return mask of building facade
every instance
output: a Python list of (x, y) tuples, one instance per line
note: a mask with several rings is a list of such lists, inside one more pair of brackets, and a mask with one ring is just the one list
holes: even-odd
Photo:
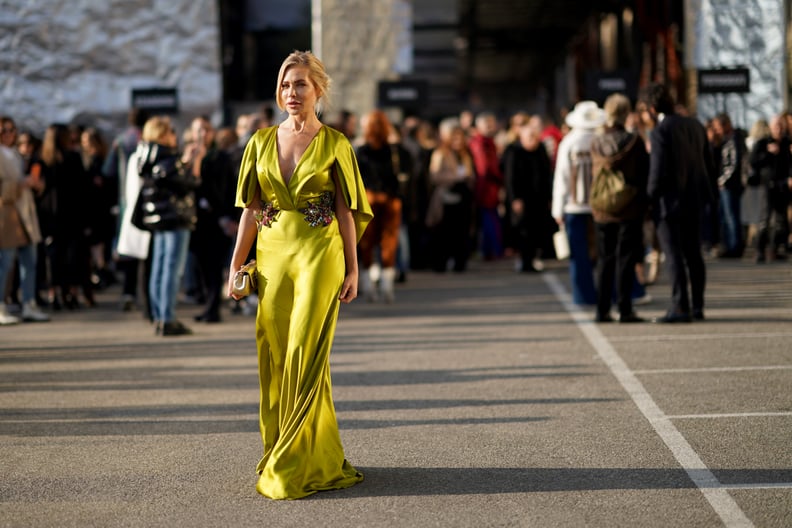
[(21, 126), (39, 133), (53, 122), (97, 125), (106, 130), (122, 127), (125, 114), (133, 103), (133, 90), (164, 89), (157, 98), (149, 95), (147, 101), (161, 108), (163, 104), (176, 104), (174, 116), (217, 113), (223, 104), (218, 8), (215, 0), (114, 0), (102, 2), (80, 1), (41, 0), (36, 2), (0, 2), (0, 113), (14, 117)]
[[(35, 2), (0, 2), (0, 113), (13, 116), (24, 127), (40, 133), (51, 122), (90, 124), (110, 131), (123, 126), (124, 116), (132, 104), (169, 104), (178, 122), (203, 113), (220, 122), (230, 123), (237, 114), (273, 102), (278, 66), (293, 49), (311, 49), (324, 61), (334, 81), (332, 109), (362, 113), (381, 105), (380, 82), (407, 82), (422, 87), (421, 97), (400, 109), (434, 119), (466, 110), (492, 110), (502, 115), (521, 110), (557, 117), (560, 110), (586, 98), (603, 100), (609, 91), (623, 91), (634, 97), (639, 87), (653, 80), (668, 84), (679, 100), (704, 119), (725, 109), (741, 127), (790, 107), (790, 0), (553, 0), (178, 0), (78, 1), (42, 0)], [(751, 79), (748, 93), (699, 93), (698, 71), (742, 66)]]

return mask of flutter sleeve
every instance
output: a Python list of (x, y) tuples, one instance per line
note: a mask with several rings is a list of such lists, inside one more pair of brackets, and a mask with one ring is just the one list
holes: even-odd
[(335, 151), (336, 156), (335, 167), (342, 192), (347, 204), (352, 211), (355, 223), (358, 243), (359, 242), (367, 226), (373, 218), (373, 213), (369, 203), (357, 161), (352, 146), (345, 137), (341, 136), (337, 143)]
[(236, 193), (235, 206), (243, 208), (250, 206), (255, 195), (258, 184), (258, 176), (256, 168), (261, 144), (260, 136), (258, 133), (253, 135), (247, 144), (241, 161)]

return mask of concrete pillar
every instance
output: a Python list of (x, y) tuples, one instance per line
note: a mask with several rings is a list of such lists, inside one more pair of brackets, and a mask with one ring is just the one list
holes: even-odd
[(405, 0), (312, 0), (312, 50), (324, 63), (332, 81), (330, 116), (343, 109), (348, 109), (360, 115), (376, 108), (378, 80), (397, 80), (401, 74), (411, 73), (411, 28), (412, 22), (410, 1)]

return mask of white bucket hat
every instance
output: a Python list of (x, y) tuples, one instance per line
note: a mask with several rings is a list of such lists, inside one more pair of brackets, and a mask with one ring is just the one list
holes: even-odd
[(575, 105), (573, 111), (568, 114), (565, 120), (566, 124), (572, 128), (595, 129), (603, 125), (606, 121), (606, 115), (604, 111), (598, 107), (597, 103), (593, 101), (581, 101)]

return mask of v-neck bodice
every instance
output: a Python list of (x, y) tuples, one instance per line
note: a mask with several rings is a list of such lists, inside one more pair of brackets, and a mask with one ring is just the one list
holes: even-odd
[(348, 205), (353, 212), (359, 238), (372, 216), (364, 187), (352, 146), (342, 133), (323, 125), (308, 145), (298, 161), (288, 182), (284, 179), (280, 169), (277, 140), (277, 125), (260, 130), (253, 135), (248, 143), (241, 163), (236, 202), (236, 206), (259, 208), (260, 204), (252, 203), (258, 189), (263, 203), (269, 203), (277, 210), (297, 210), (305, 207), (309, 201), (314, 201), (326, 192), (336, 193), (335, 174)]
[(320, 127), (312, 137), (299, 157), (296, 162), (289, 177), (287, 179), (282, 169), (281, 160), (281, 155), (278, 143), (278, 134), (279, 126), (276, 126), (275, 137), (275, 144), (277, 165), (279, 174), (284, 184), (288, 187), (293, 179), (300, 165), (305, 157), (309, 155), (312, 148), (316, 140), (324, 131), (325, 125), (321, 125)]

